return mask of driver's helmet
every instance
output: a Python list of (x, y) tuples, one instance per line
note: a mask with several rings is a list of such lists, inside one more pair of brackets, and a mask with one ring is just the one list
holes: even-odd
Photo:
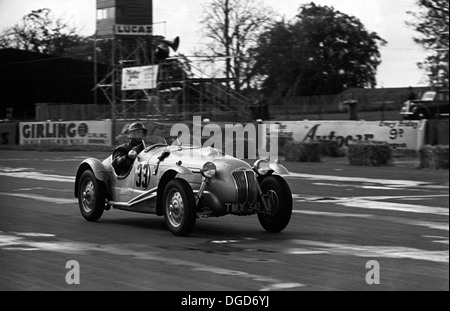
[(136, 123), (132, 123), (128, 128), (128, 135), (130, 139), (137, 141), (141, 141), (147, 133), (148, 131), (145, 127), (143, 123), (139, 122), (134, 122)]

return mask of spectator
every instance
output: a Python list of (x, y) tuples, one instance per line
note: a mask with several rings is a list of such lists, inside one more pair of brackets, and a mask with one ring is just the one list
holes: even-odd
[(270, 118), (270, 114), (269, 113), (267, 100), (265, 99), (264, 95), (261, 94), (258, 99), (258, 119), (267, 120), (271, 119)]
[(355, 96), (354, 92), (349, 92), (348, 97), (349, 98), (342, 103), (343, 105), (347, 105), (349, 108), (349, 120), (358, 120), (357, 112), (358, 106), (358, 102)]
[(413, 92), (413, 88), (410, 86), (408, 89), (408, 95), (406, 100), (409, 101), (417, 99), (417, 97), (414, 91)]

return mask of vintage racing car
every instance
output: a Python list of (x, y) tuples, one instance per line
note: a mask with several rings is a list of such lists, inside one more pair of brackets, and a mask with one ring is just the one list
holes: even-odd
[(77, 171), (74, 194), (77, 198), (82, 216), (89, 221), (98, 221), (106, 210), (117, 209), (163, 216), (167, 227), (174, 235), (185, 236), (191, 233), (198, 218), (218, 217), (226, 215), (234, 215), (243, 216), (256, 214), (262, 227), (269, 232), (279, 232), (285, 229), (291, 218), (293, 203), (290, 187), (282, 176), (289, 173), (285, 167), (275, 161), (271, 163), (263, 159), (257, 160), (252, 166), (244, 161), (223, 153), (219, 150), (210, 147), (204, 148), (199, 144), (192, 143), (188, 145), (183, 144), (177, 139), (170, 145), (161, 137), (156, 139), (152, 137), (152, 142), (145, 144), (145, 149), (139, 154), (132, 150), (128, 155), (135, 161), (125, 176), (118, 176), (112, 166), (112, 155), (103, 161), (93, 158), (88, 158), (81, 163)]

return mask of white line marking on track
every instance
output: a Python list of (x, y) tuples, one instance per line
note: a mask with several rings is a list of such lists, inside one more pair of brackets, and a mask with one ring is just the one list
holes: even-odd
[(340, 184), (324, 183), (313, 183), (313, 185), (324, 186), (328, 186), (344, 188), (345, 187), (353, 187), (366, 189), (383, 190), (397, 190), (399, 189), (394, 187), (376, 186), (365, 186), (345, 184), (339, 183)]
[(37, 251), (41, 249), (37, 248), (33, 248), (19, 247), (6, 247), (4, 248), (3, 249), (3, 250), (16, 251)]
[(298, 178), (310, 180), (315, 181), (323, 181), (321, 180), (340, 182), (348, 182), (374, 184), (380, 184), (381, 186), (388, 187), (405, 188), (431, 186), (434, 188), (448, 189), (448, 186), (431, 185), (431, 183), (427, 182), (420, 181), (402, 180), (382, 179), (378, 179), (355, 177), (338, 176), (328, 175), (323, 175), (303, 174), (292, 172), (284, 177), (289, 178)]
[[(445, 263), (449, 263), (449, 250), (442, 250), (434, 251), (398, 246), (369, 246), (348, 244), (326, 243), (316, 241), (300, 240), (292, 240), (294, 243), (302, 245), (301, 251), (305, 251), (305, 246), (309, 246), (311, 251), (324, 251), (333, 255), (339, 255), (350, 256), (380, 258), (407, 259), (421, 260), (434, 262)], [(289, 254), (296, 254), (298, 248), (292, 248), (284, 251)]]
[(15, 169), (0, 167), (0, 176), (12, 177), (24, 179), (31, 179), (44, 181), (67, 182), (72, 183), (76, 180), (74, 176), (68, 176), (49, 174), (40, 173), (26, 168)]
[(413, 213), (426, 214), (431, 214), (447, 216), (449, 215), (449, 209), (447, 208), (433, 207), (421, 205), (402, 204), (400, 203), (374, 201), (366, 200), (357, 199), (344, 202), (339, 202), (338, 204), (343, 206), (350, 207), (366, 209), (386, 210), (393, 211), (397, 211)]
[(442, 195), (407, 196), (373, 196), (351, 197), (323, 197), (303, 196), (296, 194), (292, 198), (298, 203), (306, 202), (325, 203), (331, 203), (343, 206), (364, 209), (386, 210), (426, 214), (433, 214), (447, 216), (449, 215), (449, 209), (447, 208), (437, 207), (390, 202), (383, 202), (380, 200), (396, 200), (394, 199), (402, 200), (406, 198), (420, 198), (425, 199), (446, 197), (450, 196), (448, 194)]
[(8, 193), (0, 192), (0, 195), (16, 197), (31, 199), (43, 202), (57, 204), (61, 205), (62, 204), (73, 204), (77, 203), (77, 199), (68, 199), (62, 198), (50, 197), (33, 194)]
[(358, 214), (342, 213), (326, 212), (322, 212), (306, 210), (293, 210), (293, 213), (309, 215), (321, 216), (340, 217), (347, 217), (366, 218), (372, 217), (375, 215), (367, 214)]
[(12, 233), (20, 236), (31, 237), (55, 237), (55, 235), (53, 234), (37, 233), (30, 232), (32, 233), (11, 232)]
[(24, 188), (16, 189), (13, 191), (17, 191), (21, 192), (45, 190), (48, 191), (48, 190), (52, 191), (57, 192), (73, 193), (73, 190), (71, 189), (62, 189), (50, 188), (38, 187), (34, 187), (32, 188)]
[(1, 160), (5, 162), (8, 161), (8, 162), (13, 161), (27, 162), (34, 161), (43, 162), (41, 161), (50, 162), (80, 162), (85, 159), (90, 157), (88, 156), (84, 156), (86, 157), (78, 157), (63, 159), (54, 159), (46, 158), (42, 159), (36, 158), (32, 158), (25, 159), (23, 158), (17, 159), (9, 158), (3, 159)]
[(410, 222), (413, 224), (418, 226), (422, 226), (427, 227), (431, 229), (435, 229), (440, 230), (449, 231), (449, 223), (440, 223), (432, 222), (418, 221), (416, 222)]
[(449, 239), (448, 237), (436, 236), (430, 236), (424, 235), (421, 237), (436, 239), (438, 240), (434, 240), (431, 242), (436, 243), (449, 244)]

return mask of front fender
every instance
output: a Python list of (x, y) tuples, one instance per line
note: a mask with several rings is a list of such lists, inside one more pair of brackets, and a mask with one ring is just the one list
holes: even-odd
[(93, 158), (88, 158), (81, 163), (77, 171), (75, 183), (75, 187), (74, 192), (75, 197), (78, 197), (78, 190), (79, 180), (83, 172), (87, 170), (92, 170), (96, 178), (101, 181), (105, 183), (108, 181), (109, 175), (108, 171), (107, 171), (102, 162), (97, 159)]
[(278, 180), (281, 184), (290, 188), (288, 183), (287, 182), (282, 176), (278, 175), (273, 175), (269, 174), (269, 175), (262, 176), (258, 176), (257, 179), (259, 184), (261, 184), (262, 181), (267, 178), (274, 178)]
[(269, 168), (275, 172), (276, 174), (283, 175), (289, 175), (289, 171), (282, 165), (278, 163), (270, 163), (269, 166)]
[(189, 169), (185, 167), (180, 165), (176, 165), (176, 166), (171, 167), (167, 170), (172, 170), (177, 172), (178, 174), (187, 175), (193, 175), (193, 172)]
[(187, 168), (180, 165), (176, 165), (176, 166), (171, 167), (165, 171), (159, 179), (158, 185), (157, 196), (157, 208), (156, 213), (159, 217), (163, 215), (163, 194), (165, 187), (166, 184), (171, 180), (175, 178), (178, 174), (185, 175), (194, 175), (192, 171)]

